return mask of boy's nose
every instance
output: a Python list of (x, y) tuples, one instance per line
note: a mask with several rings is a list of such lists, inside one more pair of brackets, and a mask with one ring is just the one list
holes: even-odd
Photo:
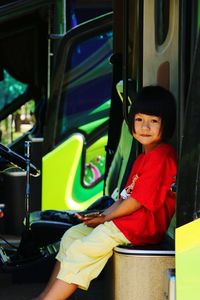
[(142, 128), (149, 128), (149, 122), (147, 121), (143, 121), (142, 124)]

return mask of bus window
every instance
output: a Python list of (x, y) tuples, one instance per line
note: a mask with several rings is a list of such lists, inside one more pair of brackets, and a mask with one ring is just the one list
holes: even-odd
[(105, 149), (104, 145), (107, 144), (107, 135), (104, 135), (103, 137), (99, 139), (94, 143), (86, 149), (86, 154), (84, 170), (83, 181), (83, 185), (87, 187), (89, 187), (93, 185), (103, 177), (105, 170), (105, 155), (106, 157)]
[(169, 18), (170, 4), (170, 0), (156, 0), (155, 3), (155, 36), (156, 44), (157, 46), (161, 46), (164, 42), (167, 36), (168, 31), (169, 27)]
[[(17, 80), (13, 77), (5, 70), (3, 72), (3, 79), (0, 83), (0, 93), (1, 97), (0, 110), (0, 140), (3, 144), (7, 144), (11, 143), (18, 138), (24, 134), (32, 128), (35, 122), (34, 118), (35, 104), (34, 100), (31, 100), (20, 106), (16, 110), (15, 106), (15, 102), (18, 101), (20, 96), (24, 97), (23, 96), (27, 89), (27, 85)], [(11, 112), (5, 119), (4, 111), (7, 107), (11, 107)]]
[(8, 117), (1, 121), (0, 122), (0, 141), (4, 144), (9, 144), (11, 143), (27, 132), (32, 129), (35, 124), (34, 109), (35, 111), (35, 104), (34, 100), (30, 100), (20, 107), (15, 111), (8, 115)]
[(17, 80), (13, 77), (5, 70), (3, 70), (3, 80), (0, 81), (0, 93), (1, 97), (0, 108), (1, 112), (7, 105), (12, 103), (18, 96), (23, 94), (26, 90), (27, 88), (27, 84), (25, 84)]
[(66, 68), (66, 72), (64, 77), (58, 123), (57, 132), (57, 143), (61, 142), (68, 130), (72, 130), (78, 128), (85, 131), (88, 134), (98, 126), (105, 121), (108, 116), (110, 104), (111, 93), (112, 67), (109, 61), (112, 51), (112, 36), (111, 32), (106, 32), (99, 35), (92, 37), (85, 41), (76, 44), (72, 50)]
[(71, 0), (66, 2), (66, 10), (68, 15), (67, 22), (67, 28), (69, 29), (73, 28), (82, 23), (86, 21), (112, 11), (112, 1), (110, 0), (98, 0), (94, 1), (78, 0)]
[[(103, 179), (105, 152), (105, 147), (107, 143), (108, 121), (109, 117), (112, 88), (112, 65), (109, 61), (113, 51), (113, 43), (112, 26), (113, 22), (112, 13), (84, 23), (73, 29), (65, 35), (60, 45), (57, 57), (58, 61), (54, 70), (52, 81), (51, 97), (47, 109), (47, 123), (44, 134), (45, 138), (43, 147), (45, 155), (42, 168), (44, 177), (42, 193), (42, 209), (55, 208), (68, 208), (72, 209), (77, 208), (82, 209), (87, 207), (95, 201), (98, 197), (102, 196), (103, 190)], [(52, 188), (48, 181), (54, 178), (58, 178), (63, 177), (62, 181), (53, 184), (59, 188)], [(95, 177), (91, 177), (89, 173), (94, 165)], [(56, 196), (60, 199), (59, 203), (54, 201)], [(54, 176), (56, 171), (59, 176)], [(57, 170), (53, 167), (57, 165)]]

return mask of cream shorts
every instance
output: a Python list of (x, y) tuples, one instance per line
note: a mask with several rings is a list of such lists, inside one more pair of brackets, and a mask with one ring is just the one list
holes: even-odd
[(100, 225), (95, 228), (91, 228), (82, 223), (78, 225), (71, 227), (63, 236), (58, 254), (56, 258), (60, 261), (61, 265), (57, 278), (66, 282), (77, 284), (82, 289), (87, 290), (92, 279), (96, 278), (100, 274), (106, 263), (113, 253), (113, 248), (121, 244), (130, 244), (128, 240), (114, 224), (112, 221)]

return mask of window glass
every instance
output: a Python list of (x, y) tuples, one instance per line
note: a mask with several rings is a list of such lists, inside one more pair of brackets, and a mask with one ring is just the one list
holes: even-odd
[(155, 35), (156, 45), (159, 46), (163, 44), (167, 36), (168, 31), (169, 27), (169, 18), (170, 4), (170, 0), (156, 0), (155, 3)]
[[(13, 111), (12, 114), (0, 121), (0, 141), (4, 144), (8, 144), (12, 142), (19, 137), (32, 128), (35, 123), (34, 113), (35, 109), (35, 104), (34, 100), (30, 100), (25, 104), (20, 107), (16, 110), (16, 107)], [(7, 107), (12, 106), (18, 97), (24, 94), (27, 89), (28, 85), (18, 81), (13, 77), (5, 70), (3, 70), (3, 80), (0, 81), (0, 95), (1, 99), (0, 104), (0, 111), (3, 111)]]
[(8, 3), (15, 2), (17, 1), (15, 0), (1, 0), (1, 6), (6, 5), (8, 5)]
[(20, 107), (6, 118), (0, 122), (0, 140), (3, 144), (7, 144), (11, 143), (18, 138), (23, 135), (33, 127), (35, 123), (34, 110), (35, 112), (35, 104), (34, 100), (30, 100), (30, 101), (26, 103)]
[(3, 80), (0, 81), (0, 95), (1, 99), (0, 104), (0, 110), (3, 110), (6, 106), (14, 101), (17, 97), (21, 95), (25, 92), (27, 88), (27, 84), (25, 84), (21, 82), (18, 81), (14, 78), (5, 70), (3, 72)]
[(61, 141), (66, 135), (67, 131), (78, 128), (83, 130), (87, 133), (89, 133), (104, 122), (108, 117), (110, 104), (112, 81), (112, 66), (109, 61), (112, 51), (112, 32), (106, 32), (90, 38), (75, 45), (71, 52), (71, 54), (67, 61), (66, 72), (64, 77), (59, 114), (57, 133), (57, 143)]
[(112, 0), (97, 0), (93, 1), (89, 0), (70, 0), (68, 3), (67, 8), (67, 12), (69, 12), (68, 17), (69, 22), (68, 27), (68, 29), (72, 28), (86, 21), (94, 18), (104, 14), (108, 12), (112, 11)]
[(105, 135), (97, 141), (87, 148), (86, 153), (85, 167), (83, 179), (83, 184), (88, 187), (92, 186), (94, 184), (100, 179), (103, 177), (105, 170), (105, 159), (106, 155), (105, 148), (105, 144), (107, 144), (107, 136)]

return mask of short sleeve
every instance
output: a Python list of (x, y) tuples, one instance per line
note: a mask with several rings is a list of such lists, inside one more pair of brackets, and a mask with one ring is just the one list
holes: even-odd
[(160, 208), (163, 204), (166, 198), (166, 194), (170, 192), (170, 188), (172, 184), (175, 180), (177, 169), (177, 165), (175, 152), (171, 151), (167, 151), (163, 153), (160, 151), (155, 152), (151, 151), (154, 152), (146, 155), (145, 161), (141, 170), (138, 175), (138, 178), (136, 182), (131, 196), (139, 202), (145, 207), (153, 212)]

